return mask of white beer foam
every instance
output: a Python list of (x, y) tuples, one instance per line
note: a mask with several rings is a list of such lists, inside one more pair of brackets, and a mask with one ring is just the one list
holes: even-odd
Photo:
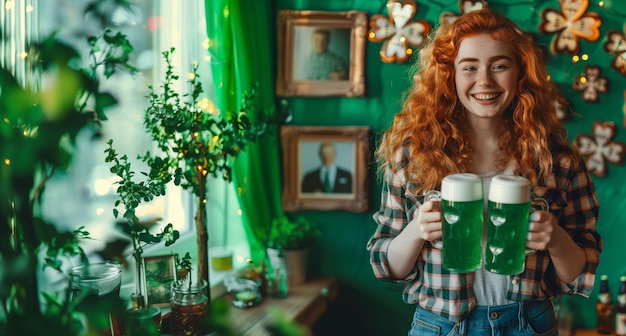
[(442, 180), (441, 193), (441, 198), (448, 201), (463, 202), (475, 201), (483, 199), (483, 184), (482, 180), (478, 175), (467, 173), (460, 173), (447, 176)]
[(489, 191), (489, 201), (507, 204), (520, 204), (530, 202), (531, 196), (531, 188), (529, 180), (521, 176), (509, 175), (497, 175), (492, 178)]

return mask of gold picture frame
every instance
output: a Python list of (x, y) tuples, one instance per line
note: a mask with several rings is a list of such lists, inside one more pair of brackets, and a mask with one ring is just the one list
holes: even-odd
[(175, 259), (174, 254), (165, 254), (167, 255), (143, 256), (144, 266), (144, 280), (146, 297), (148, 305), (153, 305), (161, 307), (169, 307), (171, 298), (171, 283), (176, 280), (176, 276)]
[[(341, 12), (280, 10), (278, 14), (278, 71), (276, 87), (277, 95), (284, 97), (296, 96), (309, 97), (332, 96), (359, 97), (365, 96), (365, 83), (364, 66), (367, 24), (367, 13), (363, 11), (349, 11)], [(322, 53), (321, 45), (327, 46), (328, 53)], [(315, 58), (310, 58), (314, 50), (318, 53)], [(321, 72), (328, 64), (332, 69)]]
[[(369, 186), (368, 166), (370, 155), (370, 128), (365, 126), (339, 126), (335, 127), (317, 126), (281, 126), (281, 143), (283, 158), (283, 186), (282, 203), (284, 212), (292, 212), (302, 210), (344, 210), (352, 212), (361, 213), (368, 211), (369, 207)], [(333, 182), (329, 182), (327, 187), (331, 190), (323, 190), (322, 164), (327, 149), (336, 154), (331, 174)]]

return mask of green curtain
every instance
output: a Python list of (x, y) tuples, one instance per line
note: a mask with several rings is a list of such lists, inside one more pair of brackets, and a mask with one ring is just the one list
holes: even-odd
[[(273, 61), (274, 43), (272, 0), (205, 0), (207, 31), (210, 42), (209, 50), (212, 57), (212, 74), (216, 95), (216, 106), (222, 111), (239, 111), (242, 95), (251, 83), (259, 83), (257, 100), (260, 108), (273, 109), (275, 105), (274, 96), (274, 66)], [(235, 161), (233, 185), (236, 189), (241, 207), (244, 226), (251, 250), (253, 260), (262, 260), (265, 256), (264, 246), (259, 242), (259, 231), (268, 226), (273, 218), (282, 214), (280, 182), (280, 144), (276, 127), (272, 127), (269, 134), (256, 143), (252, 143)], [(252, 121), (256, 116), (250, 115)]]

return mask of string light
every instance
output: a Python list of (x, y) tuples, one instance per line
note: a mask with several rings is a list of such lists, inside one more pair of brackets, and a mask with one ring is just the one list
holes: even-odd
[(6, 158), (5, 160), (4, 158), (4, 164), (8, 166), (12, 165), (11, 164), (11, 163), (10, 159)]

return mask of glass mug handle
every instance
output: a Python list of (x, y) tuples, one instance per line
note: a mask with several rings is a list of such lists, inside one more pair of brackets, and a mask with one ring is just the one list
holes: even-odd
[[(433, 200), (436, 201), (441, 201), (441, 195), (440, 191), (436, 190), (431, 190), (425, 193), (424, 202)], [(443, 245), (442, 239), (438, 239), (430, 242), (433, 247), (440, 249), (442, 249)]]
[[(549, 204), (547, 200), (543, 198), (535, 197), (537, 198), (532, 198), (529, 213), (532, 213), (531, 214), (536, 211), (548, 211), (549, 209)], [(535, 249), (529, 248), (527, 246), (526, 251), (525, 250), (526, 255), (531, 255), (537, 252)]]

